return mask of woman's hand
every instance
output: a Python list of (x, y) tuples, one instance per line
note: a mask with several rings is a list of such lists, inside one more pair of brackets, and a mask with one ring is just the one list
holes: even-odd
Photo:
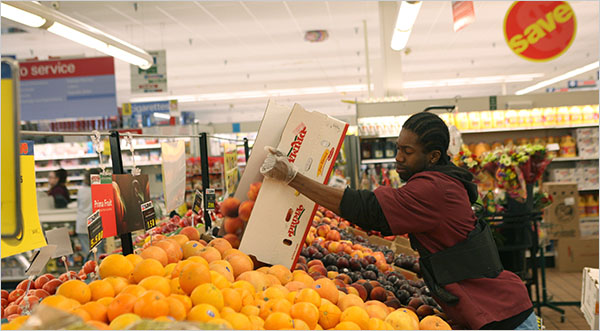
[(284, 182), (288, 184), (295, 178), (298, 172), (295, 166), (287, 160), (287, 157), (283, 153), (276, 149), (270, 146), (266, 146), (265, 150), (269, 153), (261, 166), (260, 171), (264, 176), (270, 178), (280, 181)]

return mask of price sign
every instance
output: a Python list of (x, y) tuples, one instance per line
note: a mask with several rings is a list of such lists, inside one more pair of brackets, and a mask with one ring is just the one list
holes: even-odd
[(197, 189), (195, 191), (194, 201), (192, 211), (196, 214), (200, 214), (203, 204), (203, 196), (201, 191)]
[(215, 190), (213, 189), (206, 189), (206, 197), (205, 195), (206, 201), (206, 209), (211, 210), (215, 210), (216, 198)]
[(100, 215), (100, 211), (98, 210), (87, 218), (87, 224), (90, 250), (99, 244), (103, 237), (102, 217)]
[(144, 226), (146, 231), (153, 228), (157, 225), (155, 214), (155, 212), (152, 201), (144, 202), (141, 206), (142, 213), (144, 221)]

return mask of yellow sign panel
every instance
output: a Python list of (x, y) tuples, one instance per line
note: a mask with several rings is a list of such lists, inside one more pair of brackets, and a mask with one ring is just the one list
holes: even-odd
[(233, 194), (236, 191), (239, 180), (239, 172), (237, 162), (237, 152), (234, 148), (234, 151), (230, 153), (224, 153), (224, 170), (225, 178), (226, 194), (229, 195)]
[[(1, 82), (1, 129), (2, 133), (1, 146), (2, 150), (1, 165), (1, 183), (2, 187), (1, 206), (2, 213), (1, 228), (2, 238), (19, 236), (22, 231), (22, 225), (16, 214), (17, 206), (16, 196), (17, 188), (17, 180), (15, 177), (15, 166), (17, 151), (17, 145), (15, 139), (16, 134), (15, 129), (16, 128), (14, 100), (15, 91), (14, 82), (10, 76), (6, 78), (4, 70)], [(2, 63), (3, 70), (7, 64)], [(9, 69), (8, 74), (11, 74)]]
[(131, 116), (132, 114), (132, 112), (131, 103), (123, 103), (122, 106), (122, 115), (125, 116)]

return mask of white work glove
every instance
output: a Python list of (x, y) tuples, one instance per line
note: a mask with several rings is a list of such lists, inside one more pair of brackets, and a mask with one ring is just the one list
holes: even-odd
[(260, 172), (266, 177), (274, 179), (280, 181), (284, 182), (288, 184), (295, 178), (298, 171), (294, 165), (288, 161), (287, 157), (283, 153), (276, 149), (270, 146), (265, 146), (265, 150), (268, 154), (261, 167)]

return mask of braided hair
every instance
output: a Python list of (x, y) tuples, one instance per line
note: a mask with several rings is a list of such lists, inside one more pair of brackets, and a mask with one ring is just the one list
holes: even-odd
[(419, 138), (419, 143), (423, 146), (426, 153), (436, 150), (440, 151), (441, 155), (437, 163), (439, 165), (444, 165), (449, 164), (450, 159), (447, 153), (447, 150), (449, 146), (450, 139), (448, 127), (440, 117), (432, 113), (426, 112), (421, 112), (411, 116), (403, 125), (403, 128), (407, 129), (415, 133)]

